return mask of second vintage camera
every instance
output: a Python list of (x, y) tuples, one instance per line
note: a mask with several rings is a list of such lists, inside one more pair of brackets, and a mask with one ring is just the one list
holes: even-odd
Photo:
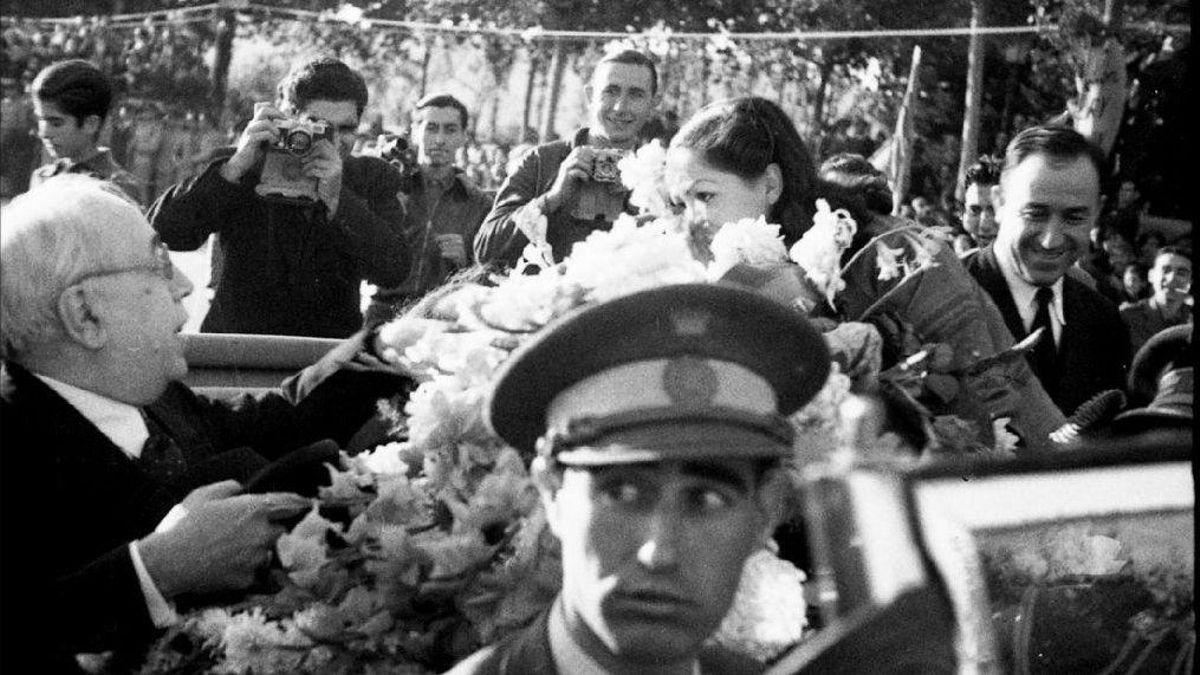
[(256, 193), (268, 200), (281, 202), (306, 204), (316, 201), (318, 180), (303, 174), (302, 158), (309, 154), (320, 139), (334, 140), (332, 127), (323, 121), (299, 119), (281, 119), (276, 121), (277, 139), (265, 144), (265, 155), (261, 178), (255, 189)]

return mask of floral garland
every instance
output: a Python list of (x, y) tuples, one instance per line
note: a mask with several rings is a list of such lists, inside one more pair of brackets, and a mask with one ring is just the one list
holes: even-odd
[[(385, 359), (420, 383), (395, 416), (399, 440), (344, 460), (345, 468), (330, 467), (332, 485), (322, 489), (310, 512), (275, 544), (279, 563), (265, 589), (235, 606), (194, 610), (152, 646), (142, 672), (294, 673), (309, 672), (437, 672), (531, 621), (557, 595), (561, 573), (557, 549), (523, 459), (489, 432), (482, 420), (482, 404), (493, 375), (512, 350), (551, 321), (580, 306), (663, 285), (716, 281), (735, 268), (798, 264), (818, 297), (832, 305), (844, 282), (838, 261), (857, 228), (849, 214), (819, 202), (813, 228), (787, 252), (776, 225), (749, 219), (719, 227), (700, 252), (688, 223), (668, 210), (661, 185), (662, 147), (651, 145), (622, 162), (623, 177), (635, 183), (633, 201), (645, 211), (641, 217), (621, 216), (609, 231), (597, 231), (576, 245), (567, 260), (555, 263), (545, 238), (545, 217), (530, 204), (517, 212), (518, 227), (531, 238), (518, 267), (491, 286), (465, 284), (446, 293), (430, 316), (404, 316), (381, 328)], [(805, 627), (804, 574), (769, 549), (748, 558), (734, 605), (712, 641), (766, 662), (801, 640)], [(825, 337), (837, 361), (821, 393), (791, 419), (798, 433), (796, 468), (846, 443), (837, 412), (853, 392), (876, 386), (880, 378), (880, 333), (870, 324), (849, 322), (831, 326)], [(876, 247), (881, 274), (911, 277), (932, 263), (929, 257), (909, 259), (883, 244)], [(918, 382), (928, 354), (923, 351), (892, 374)]]

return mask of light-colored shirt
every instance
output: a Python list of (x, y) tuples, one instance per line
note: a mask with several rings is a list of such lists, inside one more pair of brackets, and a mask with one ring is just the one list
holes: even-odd
[[(88, 391), (40, 374), (34, 375), (65, 400), (107, 437), (132, 460), (138, 459), (149, 434), (144, 418), (137, 407)], [(130, 555), (146, 604), (149, 615), (155, 626), (161, 628), (177, 623), (179, 619), (172, 604), (166, 600), (158, 589), (146, 568), (138, 550), (137, 541), (128, 544)]]
[[(1023, 323), (1026, 333), (1030, 331), (1036, 315), (1038, 307), (1035, 297), (1038, 287), (1021, 278), (1016, 271), (1017, 266), (1010, 250), (1006, 247), (996, 246), (994, 250), (1001, 270)], [(1061, 277), (1050, 286), (1054, 296), (1049, 308), (1053, 337), (1056, 345), (1060, 345), (1062, 332), (1066, 322), (1063, 306), (1063, 281)]]

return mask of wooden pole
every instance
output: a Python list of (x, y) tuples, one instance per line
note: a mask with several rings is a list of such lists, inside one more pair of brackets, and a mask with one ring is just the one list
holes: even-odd
[(972, 0), (971, 32), (968, 50), (968, 65), (961, 145), (955, 192), (956, 199), (961, 203), (965, 194), (966, 171), (979, 155), (979, 129), (981, 110), (985, 53), (984, 48), (984, 36), (976, 31), (985, 25), (987, 0)]
[(913, 118), (917, 98), (916, 93), (920, 69), (921, 49), (918, 44), (913, 50), (911, 67), (905, 95), (897, 118), (896, 129), (893, 138), (889, 177), (893, 192), (893, 215), (897, 215), (908, 191), (911, 171), (913, 138), (914, 130)]

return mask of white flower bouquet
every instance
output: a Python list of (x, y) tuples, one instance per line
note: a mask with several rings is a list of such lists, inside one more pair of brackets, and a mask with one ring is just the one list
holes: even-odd
[[(820, 203), (813, 230), (787, 252), (777, 226), (760, 219), (732, 223), (711, 231), (711, 239), (698, 243), (690, 225), (667, 211), (656, 187), (640, 197), (646, 216), (619, 218), (610, 231), (596, 232), (577, 244), (566, 261), (554, 262), (544, 242), (544, 218), (531, 207), (520, 222), (532, 241), (521, 266), (489, 285), (463, 284), (439, 296), (435, 310), (399, 318), (381, 329), (385, 358), (414, 376), (418, 386), (397, 411), (397, 441), (344, 460), (344, 467), (329, 467), (331, 480), (304, 519), (276, 543), (278, 563), (265, 586), (237, 605), (192, 611), (151, 648), (143, 672), (297, 673), (312, 672), (440, 672), (477, 649), (532, 621), (555, 598), (561, 581), (557, 544), (548, 527), (524, 460), (490, 433), (482, 421), (482, 403), (494, 374), (513, 349), (550, 322), (580, 306), (661, 285), (721, 280), (733, 270), (799, 265), (809, 281), (831, 305), (842, 285), (839, 261), (857, 227), (849, 215)], [(748, 559), (733, 608), (712, 641), (767, 662), (800, 640), (806, 625), (802, 572), (766, 549)], [(797, 467), (839, 447), (838, 410), (853, 391), (871, 390), (880, 381), (880, 334), (869, 324), (846, 323), (829, 325), (828, 341), (838, 363), (819, 395), (792, 419), (798, 434)], [(647, 148), (630, 158), (627, 171), (645, 173), (634, 185), (659, 185), (662, 148)], [(928, 261), (906, 258), (880, 245), (881, 268), (903, 275), (916, 275)]]

